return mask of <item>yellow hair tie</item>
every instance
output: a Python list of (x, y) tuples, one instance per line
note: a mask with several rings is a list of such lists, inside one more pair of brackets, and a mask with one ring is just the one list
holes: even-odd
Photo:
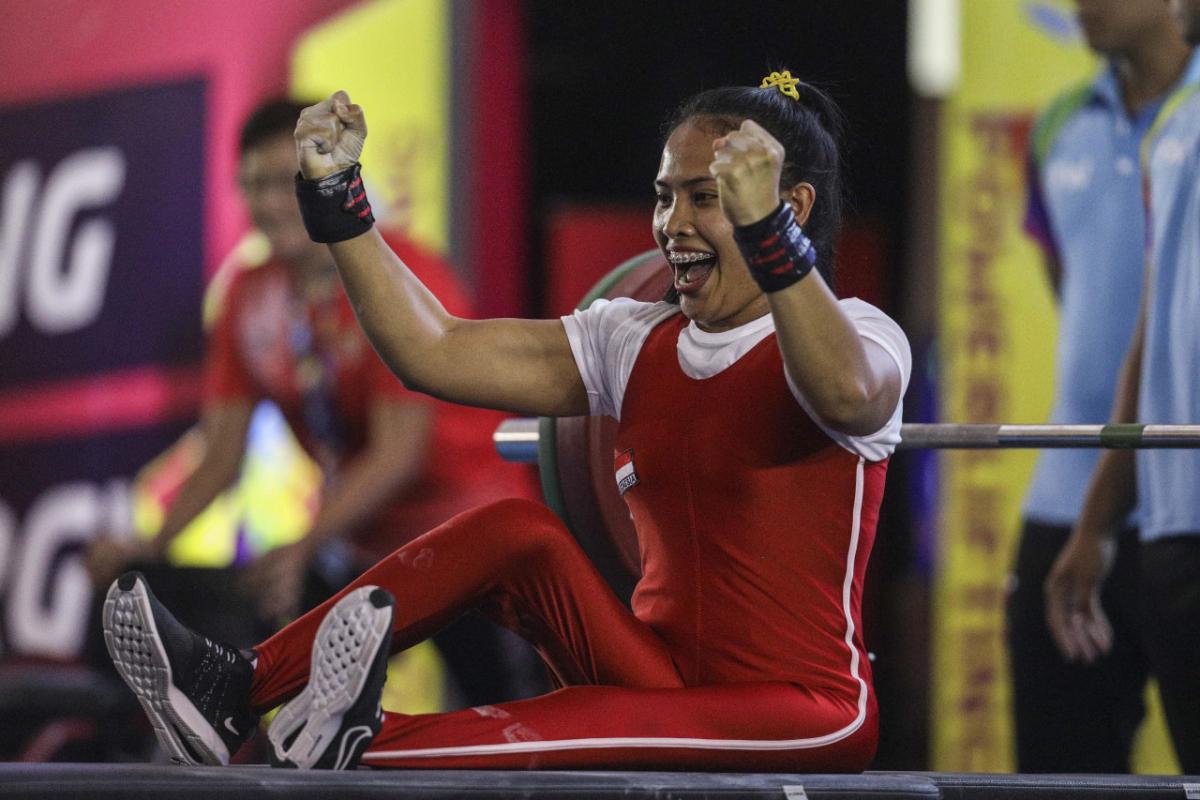
[(792, 76), (789, 70), (781, 72), (773, 72), (763, 78), (760, 88), (768, 88), (774, 86), (783, 94), (795, 100), (800, 101), (799, 93), (796, 87), (800, 83), (799, 79)]

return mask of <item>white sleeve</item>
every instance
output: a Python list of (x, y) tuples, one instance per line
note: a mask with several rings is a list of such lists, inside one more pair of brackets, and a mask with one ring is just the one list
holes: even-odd
[(561, 318), (578, 368), (588, 396), (590, 414), (605, 415), (618, 419), (626, 386), (638, 353), (650, 330), (664, 318), (678, 312), (678, 307), (663, 303), (647, 303), (625, 298), (611, 300), (598, 299), (588, 307)]
[(879, 309), (857, 298), (839, 300), (839, 305), (851, 320), (861, 337), (879, 345), (895, 360), (901, 376), (901, 392), (895, 408), (887, 423), (876, 432), (865, 436), (853, 436), (828, 428), (818, 418), (789, 375), (787, 382), (798, 402), (822, 429), (829, 436), (845, 448), (871, 461), (877, 461), (890, 456), (899, 442), (903, 411), (903, 397), (907, 390), (911, 376), (912, 364), (911, 350), (906, 336), (898, 324)]

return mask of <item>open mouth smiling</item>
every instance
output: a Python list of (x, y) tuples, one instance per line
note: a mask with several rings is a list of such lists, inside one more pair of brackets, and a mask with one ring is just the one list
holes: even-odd
[(695, 294), (708, 279), (717, 263), (717, 259), (714, 253), (699, 251), (667, 251), (667, 258), (674, 271), (674, 289), (682, 294)]

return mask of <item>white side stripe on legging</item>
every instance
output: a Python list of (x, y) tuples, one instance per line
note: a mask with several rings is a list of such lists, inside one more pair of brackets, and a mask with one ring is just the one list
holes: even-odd
[(860, 687), (856, 717), (845, 727), (824, 736), (787, 740), (730, 740), (674, 737), (605, 737), (501, 743), (482, 745), (390, 750), (369, 750), (361, 757), (364, 761), (508, 754), (591, 749), (637, 748), (768, 751), (815, 748), (829, 745), (848, 737), (860, 728), (865, 719), (868, 695), (867, 684), (859, 673), (859, 653), (853, 644), (855, 629), (851, 608), (851, 598), (858, 543), (860, 536), (861, 512), (864, 489), (864, 458), (859, 455), (856, 473), (856, 485), (847, 565), (842, 588), (842, 603), (847, 626), (844, 639), (850, 651), (850, 674)]

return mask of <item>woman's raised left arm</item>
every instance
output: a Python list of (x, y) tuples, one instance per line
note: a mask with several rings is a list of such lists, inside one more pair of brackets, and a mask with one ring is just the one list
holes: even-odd
[(711, 171), (716, 178), (723, 212), (735, 227), (735, 234), (753, 276), (766, 291), (786, 371), (814, 414), (831, 429), (860, 437), (879, 431), (890, 419), (901, 397), (903, 381), (897, 360), (879, 343), (863, 337), (814, 266), (815, 255), (800, 228), (817, 199), (814, 188), (806, 182), (779, 189), (785, 149), (757, 123), (747, 120), (736, 130), (716, 140)]

